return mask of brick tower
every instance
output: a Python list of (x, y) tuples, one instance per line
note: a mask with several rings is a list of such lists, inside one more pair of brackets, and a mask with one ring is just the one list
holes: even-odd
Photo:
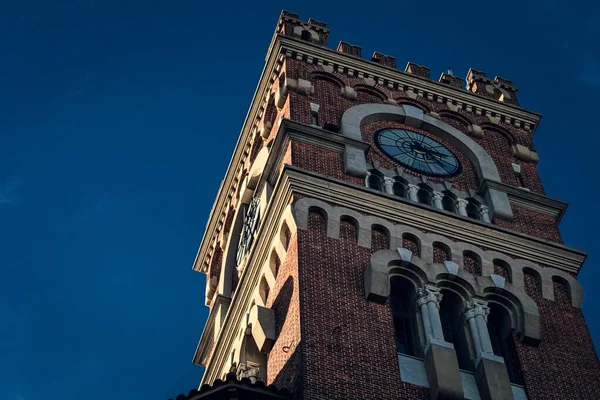
[(538, 156), (531, 141), (541, 116), (521, 107), (512, 81), (471, 69), (464, 80), (446, 72), (434, 81), (428, 68), (409, 62), (404, 70), (397, 69), (395, 57), (377, 52), (364, 60), (360, 47), (341, 41), (336, 51), (327, 47), (327, 24), (284, 11), (280, 16), (263, 71), (228, 170), (216, 198), (193, 268), (207, 275), (206, 301), (210, 314), (193, 360), (206, 368), (199, 392), (235, 378), (248, 382), (261, 381), (289, 391), (288, 399), (600, 399), (600, 366), (581, 309), (583, 294), (577, 276), (587, 254), (564, 245), (557, 226), (568, 204), (546, 196), (537, 171)]

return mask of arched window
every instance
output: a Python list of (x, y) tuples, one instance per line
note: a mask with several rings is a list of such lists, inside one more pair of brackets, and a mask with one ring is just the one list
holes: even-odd
[(417, 193), (417, 195), (419, 203), (428, 205), (432, 206), (432, 197), (431, 192), (427, 189), (423, 187), (420, 187)]
[(508, 372), (509, 378), (512, 383), (522, 384), (522, 377), (520, 371), (520, 366), (516, 354), (512, 338), (510, 334), (511, 330), (511, 320), (507, 310), (502, 306), (496, 303), (489, 303), (490, 313), (488, 317), (488, 331), (494, 354), (503, 358)]
[(479, 204), (475, 202), (475, 200), (468, 198), (468, 203), (466, 207), (467, 216), (474, 219), (478, 220), (480, 219)]
[(460, 369), (469, 371), (473, 371), (473, 364), (468, 349), (468, 345), (466, 337), (464, 318), (462, 317), (464, 310), (463, 302), (460, 296), (451, 290), (444, 290), (442, 300), (440, 306), (440, 318), (445, 341), (453, 344), (455, 349)]
[(444, 195), (442, 199), (442, 206), (444, 210), (449, 212), (456, 213), (456, 209), (455, 205), (456, 203), (456, 199), (447, 192), (444, 192)]
[(381, 173), (375, 170), (370, 170), (367, 182), (368, 187), (379, 191), (383, 191), (383, 177)]
[(403, 182), (398, 179), (397, 178), (393, 186), (393, 191), (394, 195), (404, 198), (405, 198), (407, 193), (406, 186)]
[(301, 33), (301, 39), (307, 41), (311, 41), (311, 33), (307, 30), (303, 30)]
[(420, 356), (421, 351), (418, 342), (416, 331), (416, 323), (413, 303), (415, 296), (415, 289), (413, 284), (407, 279), (402, 277), (394, 276), (391, 280), (390, 302), (394, 327), (394, 335), (397, 351), (396, 352), (412, 356)]

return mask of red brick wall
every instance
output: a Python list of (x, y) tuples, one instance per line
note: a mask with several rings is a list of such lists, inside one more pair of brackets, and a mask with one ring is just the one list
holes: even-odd
[(274, 310), (276, 322), (276, 334), (277, 340), (268, 357), (267, 374), (267, 384), (274, 384), (280, 388), (286, 388), (295, 392), (301, 388), (302, 384), (300, 372), (301, 365), (300, 342), (301, 344), (300, 327), (299, 280), (298, 273), (298, 245), (297, 236), (295, 235), (290, 239), (287, 256), (281, 264), (276, 279), (275, 287), (271, 289), (266, 305)]
[(364, 179), (349, 175), (344, 173), (344, 163), (343, 154), (338, 152), (321, 148), (311, 144), (298, 142), (292, 142), (292, 161), (293, 165), (297, 166), (316, 172), (339, 179), (345, 180), (358, 185), (364, 186)]
[(302, 371), (304, 382), (303, 399), (371, 399), (375, 400), (396, 399), (429, 399), (429, 390), (401, 382), (394, 340), (391, 313), (388, 306), (365, 301), (363, 294), (363, 273), (373, 250), (357, 247), (355, 229), (350, 222), (341, 223), (340, 240), (327, 238), (325, 232), (325, 219), (319, 214), (311, 211), (308, 222), (309, 230), (298, 230), (300, 292), (303, 347), (303, 362)]
[(515, 343), (527, 392), (529, 399), (559, 400), (568, 399), (600, 399), (600, 365), (585, 320), (581, 311), (572, 307), (564, 290), (555, 290), (555, 301), (543, 299), (541, 295), (541, 289), (532, 275), (525, 274), (526, 292), (536, 303), (540, 312), (542, 340), (538, 347), (528, 346), (518, 341)]

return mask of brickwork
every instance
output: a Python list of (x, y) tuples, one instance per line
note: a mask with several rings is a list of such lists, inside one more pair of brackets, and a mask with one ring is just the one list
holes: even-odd
[(438, 244), (437, 246), (434, 242), (433, 251), (433, 259), (434, 263), (442, 263), (445, 261), (450, 260), (450, 258), (446, 250)]
[(355, 228), (348, 222), (342, 224), (339, 240), (327, 238), (325, 232), (325, 220), (320, 214), (311, 212), (309, 216), (309, 229), (298, 233), (300, 292), (303, 347), (303, 360), (302, 373), (304, 377), (303, 399), (370, 399), (375, 400), (398, 399), (429, 399), (429, 390), (401, 382), (394, 340), (392, 317), (389, 305), (381, 305), (365, 301), (363, 295), (363, 274), (373, 249), (357, 247)]
[(343, 154), (334, 151), (321, 148), (308, 143), (292, 142), (292, 163), (297, 166), (332, 177), (345, 180), (349, 182), (364, 186), (364, 180), (344, 173), (343, 158)]
[(463, 255), (463, 266), (465, 270), (473, 275), (480, 276), (482, 273), (481, 268), (481, 264), (476, 255), (469, 251), (465, 251)]
[(562, 243), (562, 239), (555, 221), (551, 216), (518, 206), (512, 205), (514, 217), (514, 221), (505, 221), (498, 219), (494, 219), (493, 222), (497, 225), (511, 229), (530, 235), (542, 238), (557, 243)]
[(516, 341), (517, 354), (520, 361), (525, 385), (529, 399), (559, 400), (566, 399), (600, 399), (600, 365), (585, 321), (581, 310), (576, 309), (571, 306), (564, 288), (555, 291), (556, 298), (554, 302), (541, 298), (541, 290), (533, 275), (525, 274), (526, 293), (536, 302), (541, 316), (542, 330), (542, 340), (538, 347), (528, 346)]
[(294, 392), (299, 391), (302, 385), (300, 370), (301, 366), (301, 356), (299, 346), (301, 341), (300, 330), (300, 314), (298, 264), (298, 244), (297, 237), (295, 234), (290, 240), (286, 257), (279, 267), (276, 279), (275, 287), (271, 289), (267, 302), (267, 306), (273, 309), (275, 313), (277, 341), (269, 354), (267, 369), (267, 384), (274, 384), (279, 388), (286, 388)]

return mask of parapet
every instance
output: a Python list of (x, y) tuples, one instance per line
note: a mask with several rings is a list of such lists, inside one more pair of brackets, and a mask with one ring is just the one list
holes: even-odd
[(371, 60), (385, 66), (393, 68), (396, 68), (396, 58), (392, 56), (388, 55), (378, 52), (374, 52), (372, 56)]
[(512, 81), (497, 76), (492, 80), (487, 78), (485, 72), (479, 71), (471, 68), (467, 74), (467, 90), (480, 95), (492, 98), (507, 103), (518, 105), (516, 94), (518, 90), (515, 86), (512, 85)]
[(300, 20), (299, 15), (285, 10), (281, 13), (276, 32), (281, 34), (298, 38), (306, 41), (324, 46), (327, 46), (327, 40), (329, 33), (325, 23), (311, 18), (306, 22)]
[[(466, 78), (466, 90), (476, 94), (510, 104), (518, 105), (517, 94), (518, 89), (513, 85), (511, 80), (506, 79), (496, 76), (492, 81), (484, 72), (469, 68)], [(276, 33), (293, 37), (323, 46), (327, 46), (327, 40), (330, 32), (325, 23), (311, 18), (305, 22), (299, 19), (299, 15), (283, 9), (278, 23)], [(464, 80), (453, 75), (449, 70), (448, 73), (442, 73), (438, 82), (454, 88), (464, 90)], [(375, 51), (370, 60), (388, 68), (396, 68), (396, 57)], [(431, 79), (429, 68), (412, 62), (408, 62), (405, 69), (407, 73), (427, 79)], [(361, 47), (344, 41), (340, 41), (336, 51), (355, 57), (361, 58)]]

